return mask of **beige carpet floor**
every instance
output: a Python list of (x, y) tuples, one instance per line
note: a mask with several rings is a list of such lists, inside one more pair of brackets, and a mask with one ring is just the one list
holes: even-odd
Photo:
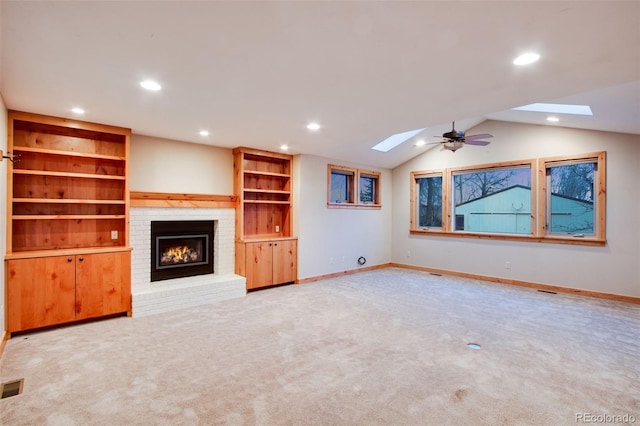
[[(630, 415), (640, 425), (640, 306), (562, 294), (552, 295), (534, 290), (392, 268), (296, 286), (288, 286), (251, 293), (246, 297), (150, 317), (113, 319), (17, 336), (8, 341), (0, 365), (0, 381), (24, 378), (23, 394), (0, 400), (0, 424), (95, 425), (432, 425), (573, 425), (582, 423), (576, 416)], [(468, 342), (482, 345), (480, 350), (469, 349)]]

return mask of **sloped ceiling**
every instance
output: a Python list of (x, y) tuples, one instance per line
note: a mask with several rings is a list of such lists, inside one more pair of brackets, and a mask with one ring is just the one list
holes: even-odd
[[(526, 2), (456, 2), (126, 2), (2, 1), (1, 6), (1, 92), (8, 108), (72, 118), (71, 107), (80, 105), (87, 111), (82, 119), (133, 128), (134, 133), (225, 147), (248, 146), (276, 151), (283, 142), (290, 146), (290, 154), (303, 153), (391, 168), (424, 151), (410, 141), (385, 154), (369, 148), (394, 133), (428, 127), (422, 136), (429, 139), (448, 130), (455, 119), (458, 129), (466, 129), (488, 118), (545, 124), (546, 115), (515, 112), (509, 109), (534, 102), (577, 102), (592, 105), (593, 117), (562, 117), (558, 125), (640, 134), (640, 2)], [(541, 53), (541, 61), (527, 67), (514, 67), (511, 60), (528, 49)], [(139, 82), (147, 77), (161, 82), (164, 90), (154, 93), (139, 88)], [(312, 134), (304, 126), (316, 120), (323, 128)], [(203, 128), (212, 132), (205, 138), (197, 133)]]

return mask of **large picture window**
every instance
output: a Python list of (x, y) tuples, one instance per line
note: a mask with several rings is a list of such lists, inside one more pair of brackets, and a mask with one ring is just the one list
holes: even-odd
[(411, 213), (410, 232), (462, 237), (507, 239), (576, 244), (600, 245), (605, 243), (605, 191), (605, 152), (575, 156), (527, 160), (411, 173)]
[(531, 209), (532, 203), (531, 180), (531, 165), (526, 166), (506, 167), (456, 172), (452, 173), (453, 193), (453, 210), (455, 218), (452, 230), (459, 231), (499, 233), (522, 234), (527, 235), (532, 233), (532, 222)]

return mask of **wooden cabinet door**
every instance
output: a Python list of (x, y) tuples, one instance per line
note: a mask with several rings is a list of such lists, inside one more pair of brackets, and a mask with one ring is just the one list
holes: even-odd
[(246, 243), (245, 247), (246, 251), (246, 272), (247, 290), (271, 285), (273, 284), (272, 276), (273, 264), (272, 242), (255, 242), (251, 243)]
[(11, 332), (47, 326), (75, 320), (75, 267), (74, 256), (56, 256), (50, 257), (8, 260), (6, 264), (7, 270), (7, 293), (6, 297), (7, 309), (7, 330)]
[(121, 312), (130, 311), (130, 251), (121, 252), (105, 253), (76, 256), (76, 301), (75, 306), (76, 320), (97, 317)]
[(295, 281), (297, 277), (297, 240), (281, 240), (273, 242), (273, 271), (272, 280), (273, 284), (280, 284)]

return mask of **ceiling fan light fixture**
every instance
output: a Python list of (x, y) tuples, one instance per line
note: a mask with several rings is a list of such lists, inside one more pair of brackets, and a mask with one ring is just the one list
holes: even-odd
[(448, 141), (443, 143), (443, 148), (450, 151), (454, 152), (463, 147), (464, 146), (464, 142), (460, 141)]
[(532, 64), (540, 59), (540, 55), (538, 53), (532, 52), (528, 52), (518, 56), (515, 60), (514, 58), (513, 64), (519, 66)]

